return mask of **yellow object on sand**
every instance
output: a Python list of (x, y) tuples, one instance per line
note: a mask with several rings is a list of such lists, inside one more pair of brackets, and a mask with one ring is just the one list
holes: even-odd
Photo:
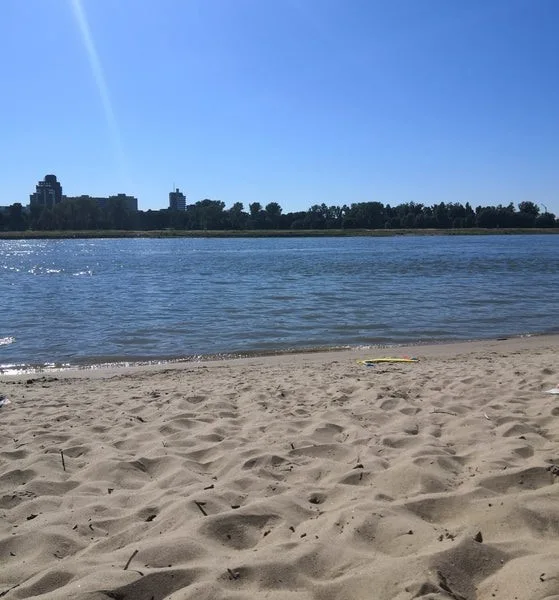
[(369, 365), (380, 363), (411, 363), (418, 362), (420, 359), (405, 357), (406, 358), (398, 357), (382, 357), (380, 358), (376, 358), (360, 360), (356, 361), (360, 364)]

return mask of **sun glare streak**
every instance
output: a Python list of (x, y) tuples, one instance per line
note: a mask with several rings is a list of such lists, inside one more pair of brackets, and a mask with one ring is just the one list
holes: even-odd
[(86, 51), (89, 63), (95, 83), (97, 88), (103, 108), (115, 156), (122, 178), (125, 179), (125, 157), (120, 132), (111, 100), (109, 90), (104, 73), (88, 22), (86, 14), (81, 0), (70, 0), (73, 13), (78, 26), (84, 47)]

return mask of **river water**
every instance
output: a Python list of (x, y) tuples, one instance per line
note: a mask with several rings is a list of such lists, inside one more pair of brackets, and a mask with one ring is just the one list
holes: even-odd
[(309, 238), (32, 240), (0, 241), (0, 365), (91, 364), (110, 362), (175, 359), (210, 354), (240, 354), (268, 351), (487, 338), (559, 330), (559, 235), (441, 236)]

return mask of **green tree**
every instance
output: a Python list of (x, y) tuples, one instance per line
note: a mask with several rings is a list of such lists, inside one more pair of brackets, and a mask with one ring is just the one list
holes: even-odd
[(228, 216), (230, 225), (233, 229), (240, 230), (246, 229), (248, 225), (249, 216), (244, 210), (243, 203), (239, 202), (235, 202), (231, 207), (228, 212)]
[(262, 229), (266, 228), (266, 214), (262, 207), (261, 202), (256, 202), (249, 204), (250, 218), (252, 228), (258, 229)]
[(305, 216), (304, 221), (304, 228), (309, 229), (325, 229), (327, 225), (328, 209), (324, 203), (321, 205), (315, 204), (310, 207)]
[(73, 215), (74, 221), (72, 228), (85, 230), (96, 229), (100, 227), (101, 211), (97, 202), (92, 198), (85, 197), (83, 198), (79, 198), (73, 201), (75, 210)]
[(149, 210), (145, 212), (141, 211), (140, 210), (138, 215), (139, 219), (139, 225), (141, 229), (147, 231), (162, 230), (168, 228), (170, 225), (170, 211), (166, 210)]
[(41, 211), (40, 215), (36, 223), (36, 228), (41, 231), (49, 231), (58, 229), (57, 224), (57, 220), (55, 215), (53, 209), (47, 207), (43, 207)]
[(102, 218), (105, 222), (105, 226), (107, 229), (120, 230), (129, 230), (134, 228), (135, 221), (133, 213), (129, 208), (125, 200), (117, 196), (109, 198), (102, 212)]
[(224, 228), (226, 219), (224, 211), (225, 203), (221, 201), (206, 199), (195, 203), (194, 207), (196, 218), (195, 224), (197, 229), (208, 230), (218, 230)]
[(272, 228), (276, 229), (279, 227), (280, 217), (282, 213), (282, 209), (280, 205), (276, 202), (271, 202), (265, 206), (266, 219)]
[(519, 212), (529, 214), (534, 216), (534, 218), (538, 216), (540, 211), (539, 207), (534, 203), (529, 201), (525, 201), (518, 204)]
[(535, 221), (535, 227), (547, 228), (556, 227), (557, 225), (556, 218), (555, 214), (546, 211), (538, 216)]
[(499, 227), (499, 214), (495, 207), (478, 207), (478, 210), (476, 212), (476, 226), (484, 228), (494, 228)]
[(475, 226), (475, 213), (470, 204), (467, 202), (465, 206), (465, 212), (464, 225), (466, 228), (470, 228)]
[(27, 224), (25, 215), (23, 211), (23, 206), (19, 203), (15, 203), (8, 207), (8, 230), (15, 231), (22, 231), (26, 229)]
[(260, 202), (249, 203), (249, 209), (251, 218), (255, 219), (256, 218), (257, 218), (259, 214), (262, 210), (262, 206)]
[(449, 228), (451, 225), (451, 221), (448, 208), (445, 203), (440, 203), (433, 207), (433, 213), (435, 220), (436, 227), (441, 228)]
[(416, 221), (417, 217), (413, 212), (408, 212), (403, 219), (402, 222), (403, 227), (408, 229), (410, 228), (414, 228), (415, 226)]
[(29, 225), (32, 230), (38, 229), (37, 224), (41, 215), (43, 208), (36, 204), (30, 205), (29, 216)]
[(360, 203), (352, 203), (344, 220), (346, 227), (376, 229), (383, 228), (387, 219), (387, 208), (381, 202), (364, 202)]

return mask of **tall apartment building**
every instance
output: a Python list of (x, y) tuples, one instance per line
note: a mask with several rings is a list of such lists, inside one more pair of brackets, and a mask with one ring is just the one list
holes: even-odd
[(176, 211), (186, 211), (186, 198), (184, 194), (180, 191), (178, 187), (174, 192), (169, 192), (169, 209)]
[(52, 174), (49, 174), (45, 176), (44, 180), (38, 182), (35, 193), (30, 195), (30, 206), (36, 206), (47, 207), (51, 208), (62, 201), (62, 186), (57, 180), (56, 176)]

